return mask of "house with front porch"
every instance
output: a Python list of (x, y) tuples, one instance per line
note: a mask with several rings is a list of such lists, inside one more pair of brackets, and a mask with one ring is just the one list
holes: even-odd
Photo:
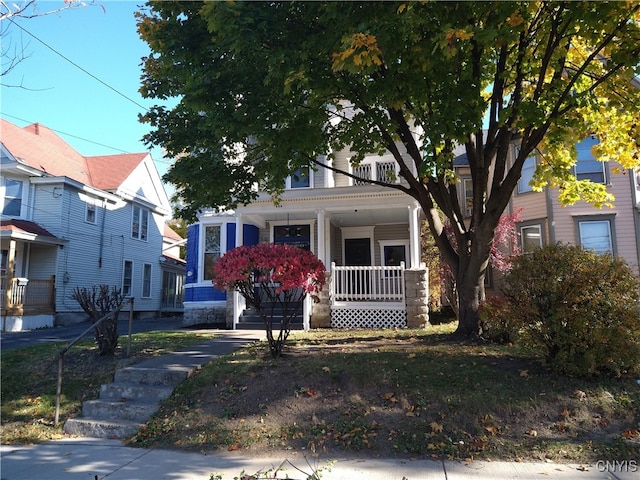
[[(75, 288), (104, 284), (120, 288), (123, 294), (134, 299), (134, 311), (137, 316), (156, 315), (163, 309), (163, 301), (181, 309), (182, 281), (185, 265), (164, 250), (165, 220), (170, 216), (170, 204), (150, 153), (139, 153), (84, 157), (46, 126), (36, 123), (22, 128), (2, 119), (0, 124), (1, 156), (0, 195), (2, 202), (2, 219), (0, 225), (0, 246), (2, 329), (8, 331), (32, 329), (82, 321), (87, 318), (71, 295)], [(177, 300), (163, 297), (163, 293), (181, 297)]]
[[(326, 266), (328, 281), (318, 303), (307, 302), (300, 323), (306, 328), (335, 327), (390, 327), (423, 326), (428, 322), (428, 288), (426, 267), (421, 263), (420, 231), (423, 215), (419, 204), (405, 193), (382, 186), (359, 181), (329, 169), (320, 167), (297, 172), (286, 180), (286, 187), (277, 205), (269, 194), (262, 194), (250, 204), (238, 207), (235, 211), (202, 211), (197, 223), (189, 226), (187, 241), (184, 323), (188, 325), (210, 323), (223, 324), (230, 328), (241, 328), (248, 313), (242, 299), (236, 293), (217, 290), (212, 286), (212, 269), (217, 259), (236, 246), (268, 242), (291, 245), (312, 251)], [(397, 164), (391, 155), (369, 155), (356, 167), (350, 165), (350, 151), (339, 152), (331, 161), (323, 157), (320, 161), (352, 173), (357, 177), (385, 182), (399, 182)]]

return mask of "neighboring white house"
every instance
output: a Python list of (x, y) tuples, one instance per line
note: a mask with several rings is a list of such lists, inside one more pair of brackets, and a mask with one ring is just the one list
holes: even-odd
[[(170, 204), (151, 156), (147, 153), (84, 157), (46, 127), (38, 123), (22, 128), (4, 120), (0, 121), (1, 159), (0, 194), (2, 201), (1, 245), (2, 291), (2, 330), (30, 329), (80, 321), (86, 318), (77, 303), (70, 298), (74, 288), (105, 284), (121, 288), (124, 295), (133, 297), (136, 315), (152, 315), (162, 311), (163, 277), (168, 265), (179, 277), (182, 266), (163, 253), (166, 220), (170, 214)], [(170, 290), (174, 292), (182, 282), (176, 281)]]
[[(213, 266), (217, 258), (236, 246), (269, 242), (279, 244), (284, 243), (311, 250), (325, 265), (329, 273), (327, 285), (318, 304), (308, 303), (303, 317), (304, 327), (396, 327), (425, 325), (428, 320), (427, 300), (428, 292), (426, 269), (421, 263), (420, 230), (423, 215), (419, 204), (405, 193), (382, 186), (355, 182), (349, 177), (325, 168), (297, 172), (286, 180), (286, 189), (276, 206), (269, 194), (261, 194), (255, 201), (232, 212), (216, 213), (209, 211), (201, 213), (198, 223), (188, 227), (184, 324), (210, 323), (225, 324), (232, 328), (242, 328), (245, 314), (243, 302), (239, 295), (213, 289), (211, 281)], [(397, 163), (390, 154), (369, 156), (355, 168), (350, 166), (351, 152), (345, 151), (336, 155), (332, 166), (354, 173), (358, 176), (388, 182), (398, 182)]]

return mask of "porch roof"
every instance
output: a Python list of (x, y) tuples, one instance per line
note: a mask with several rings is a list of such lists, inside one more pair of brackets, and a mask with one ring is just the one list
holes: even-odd
[(65, 240), (60, 239), (36, 223), (29, 221), (17, 219), (0, 220), (0, 237), (3, 239), (13, 239), (32, 242), (32, 243), (55, 244), (65, 244)]
[(255, 220), (296, 222), (314, 217), (318, 211), (322, 210), (330, 221), (338, 227), (376, 225), (408, 222), (410, 207), (419, 207), (418, 203), (406, 193), (379, 186), (354, 186), (356, 187), (319, 188), (304, 190), (288, 190), (283, 193), (277, 205), (270, 196), (264, 194), (250, 204), (238, 208), (237, 212)]

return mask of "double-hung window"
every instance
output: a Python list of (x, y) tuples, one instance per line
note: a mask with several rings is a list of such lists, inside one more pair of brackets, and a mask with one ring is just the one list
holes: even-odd
[(203, 268), (204, 276), (203, 280), (213, 280), (213, 271), (215, 264), (222, 254), (221, 241), (221, 225), (211, 225), (209, 226), (205, 226), (204, 233), (204, 270)]
[(286, 183), (286, 188), (291, 189), (310, 188), (312, 185), (312, 169), (308, 167), (304, 167), (298, 169), (287, 178)]
[(518, 190), (517, 190), (519, 194), (530, 192), (533, 190), (530, 183), (533, 178), (535, 172), (536, 166), (536, 160), (535, 156), (529, 156), (524, 162), (521, 173), (521, 176), (518, 182)]
[(151, 278), (152, 268), (151, 264), (145, 263), (143, 265), (143, 270), (142, 297), (147, 298), (151, 298)]
[(605, 218), (589, 217), (576, 219), (578, 239), (581, 246), (586, 249), (592, 250), (600, 254), (615, 254), (615, 242), (613, 224), (613, 219), (610, 215)]
[(131, 232), (132, 238), (146, 241), (148, 237), (149, 211), (141, 207), (133, 205), (132, 228)]
[(606, 184), (607, 180), (606, 175), (605, 163), (597, 160), (592, 153), (592, 149), (598, 142), (598, 140), (590, 137), (576, 145), (577, 155), (577, 161), (575, 167), (575, 175), (578, 180), (589, 180), (596, 183)]
[(542, 229), (541, 225), (537, 224), (538, 225), (528, 225), (520, 227), (520, 236), (522, 252), (526, 254), (531, 252), (542, 247), (543, 243)]
[(96, 224), (97, 220), (97, 208), (96, 206), (97, 200), (93, 198), (88, 198), (85, 204), (86, 205), (85, 216), (85, 220), (87, 223)]
[(17, 217), (21, 217), (23, 194), (23, 181), (2, 177), (1, 188), (3, 200), (2, 213), (3, 216)]
[(132, 295), (133, 271), (133, 262), (129, 260), (124, 260), (123, 271), (122, 295), (126, 297)]

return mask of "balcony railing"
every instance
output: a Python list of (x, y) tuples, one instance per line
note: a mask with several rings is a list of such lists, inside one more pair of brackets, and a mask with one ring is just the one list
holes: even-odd
[(332, 303), (339, 302), (404, 302), (405, 296), (405, 280), (404, 276), (405, 266), (403, 261), (400, 266), (337, 266), (333, 262), (331, 268), (332, 272), (330, 286), (330, 292)]
[(396, 163), (392, 161), (384, 161), (386, 162), (363, 163), (353, 168), (353, 174), (363, 180), (353, 180), (354, 185), (365, 185), (369, 183), (364, 180), (374, 180), (387, 183), (395, 183), (397, 180), (396, 167)]

